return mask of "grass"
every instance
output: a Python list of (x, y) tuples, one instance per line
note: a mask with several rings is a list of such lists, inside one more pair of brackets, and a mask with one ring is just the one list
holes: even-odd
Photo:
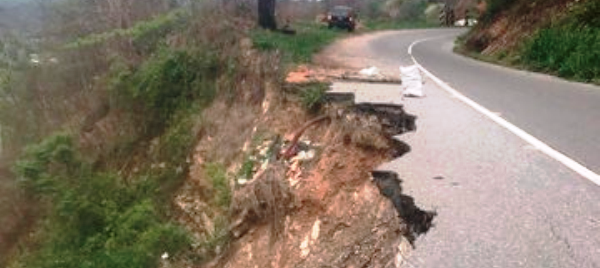
[(324, 97), (329, 87), (329, 85), (325, 83), (316, 82), (318, 83), (312, 83), (302, 86), (300, 93), (300, 99), (302, 107), (311, 113), (318, 113), (321, 109), (325, 101)]
[[(555, 75), (567, 79), (576, 81), (600, 84), (600, 36), (600, 20), (597, 15), (600, 11), (600, 1), (583, 1), (570, 7), (568, 11), (569, 15), (558, 21), (539, 29), (529, 37), (522, 37), (521, 46), (508, 50), (502, 50), (490, 55), (483, 55), (475, 51), (471, 51), (466, 47), (464, 38), (458, 40), (459, 44), (456, 51), (465, 55), (481, 60), (506, 66), (540, 72)], [(493, 1), (496, 6), (487, 16), (491, 16), (509, 8), (514, 1), (503, 2), (499, 1)]]
[[(308, 22), (295, 24), (293, 28), (297, 31), (296, 35), (288, 35), (272, 31), (257, 29), (252, 31), (250, 35), (255, 48), (265, 51), (273, 51), (277, 50), (283, 53), (284, 57), (287, 62), (300, 63), (307, 63), (311, 62), (312, 56), (326, 46), (330, 44), (338, 38), (350, 35), (346, 30), (334, 28), (335, 29), (329, 29), (324, 25)], [(402, 21), (380, 20), (365, 20), (366, 31), (374, 31), (390, 29), (401, 29), (424, 28), (436, 27), (438, 24), (426, 22), (425, 20)]]
[(553, 73), (565, 78), (588, 82), (600, 82), (600, 46), (600, 28), (586, 27), (581, 28), (570, 26), (558, 26), (540, 30), (525, 46), (522, 53), (522, 59), (523, 63), (537, 71)]
[(223, 165), (218, 163), (208, 163), (205, 167), (206, 176), (210, 179), (213, 189), (213, 202), (218, 206), (226, 210), (230, 204), (232, 195), (231, 190), (229, 183), (229, 177)]
[(239, 177), (247, 180), (251, 180), (254, 173), (254, 168), (257, 163), (257, 161), (253, 159), (252, 159), (251, 155), (246, 155), (246, 157), (244, 157), (244, 160), (240, 169), (238, 172)]
[[(195, 247), (199, 249), (203, 253), (194, 257), (199, 259), (199, 263), (207, 261), (213, 258), (222, 252), (227, 246), (231, 239), (229, 229), (229, 217), (227, 212), (232, 198), (232, 191), (230, 187), (230, 178), (226, 171), (225, 166), (219, 163), (206, 163), (204, 170), (205, 174), (209, 179), (212, 186), (211, 193), (213, 199), (208, 201), (212, 209), (216, 208), (215, 213), (209, 220), (213, 223), (205, 226), (206, 230), (201, 234), (201, 238), (197, 241)], [(211, 213), (206, 212), (208, 216)]]
[(325, 26), (312, 23), (299, 23), (293, 27), (297, 31), (295, 35), (288, 35), (277, 32), (257, 29), (252, 31), (250, 35), (254, 45), (257, 49), (265, 51), (272, 51), (277, 50), (284, 54), (284, 58), (287, 62), (300, 63), (311, 63), (312, 55), (331, 43), (337, 38), (343, 35), (344, 31), (341, 30), (329, 29)]

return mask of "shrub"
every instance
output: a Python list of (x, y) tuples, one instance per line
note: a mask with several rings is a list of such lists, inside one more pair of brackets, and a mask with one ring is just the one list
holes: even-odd
[(228, 178), (227, 173), (224, 166), (220, 164), (215, 163), (211, 163), (206, 165), (205, 169), (206, 175), (210, 180), (212, 184), (213, 192), (213, 200), (215, 204), (223, 208), (228, 209), (231, 199), (231, 191)]
[(324, 97), (326, 92), (328, 88), (328, 85), (324, 83), (312, 83), (304, 87), (300, 93), (301, 101), (302, 106), (308, 111), (314, 113), (318, 112), (321, 108), (325, 101)]
[(140, 105), (151, 129), (160, 129), (167, 124), (177, 110), (188, 107), (193, 103), (201, 105), (206, 105), (210, 103), (216, 94), (215, 82), (218, 72), (218, 65), (216, 56), (208, 51), (195, 51), (162, 49), (157, 54), (147, 61), (138, 69), (134, 71), (122, 71), (117, 74), (117, 78), (114, 84), (117, 95), (123, 97), (123, 102), (129, 105), (133, 102)]
[(124, 29), (113, 29), (107, 32), (91, 34), (77, 39), (74, 41), (66, 44), (63, 48), (70, 49), (74, 49), (103, 44), (112, 39), (119, 38), (131, 38), (132, 43), (141, 53), (146, 54), (154, 50), (161, 42), (167, 34), (183, 26), (189, 17), (187, 13), (182, 10), (175, 10), (150, 20), (138, 22), (130, 28)]
[(590, 15), (600, 13), (600, 4), (596, 1), (588, 1), (573, 7), (573, 16), (567, 17), (565, 20), (541, 30), (533, 36), (531, 40), (524, 46), (523, 53), (523, 62), (531, 66), (535, 69), (554, 72), (563, 77), (587, 81), (593, 81), (600, 78), (600, 49), (597, 47), (600, 42), (600, 21), (596, 15)]
[(39, 144), (28, 147), (22, 159), (17, 162), (15, 170), (25, 188), (39, 198), (47, 201), (49, 211), (39, 249), (26, 256), (23, 263), (29, 267), (155, 267), (162, 253), (174, 254), (188, 244), (185, 233), (178, 227), (163, 221), (151, 199), (153, 191), (147, 192), (148, 181), (125, 186), (115, 174), (94, 172), (89, 165), (80, 160), (74, 148), (70, 137), (65, 135), (55, 135), (46, 139)]

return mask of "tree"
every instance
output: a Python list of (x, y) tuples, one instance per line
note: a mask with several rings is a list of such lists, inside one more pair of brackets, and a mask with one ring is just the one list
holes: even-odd
[(275, 4), (276, 0), (258, 0), (258, 8), (259, 26), (265, 29), (273, 30), (277, 29), (275, 18)]

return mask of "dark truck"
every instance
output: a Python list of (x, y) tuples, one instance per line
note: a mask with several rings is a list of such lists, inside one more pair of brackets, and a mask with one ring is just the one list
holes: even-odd
[(356, 26), (356, 14), (352, 8), (345, 6), (335, 6), (328, 14), (327, 19), (329, 29), (330, 28), (337, 27), (342, 29), (346, 29), (349, 31), (353, 31)]

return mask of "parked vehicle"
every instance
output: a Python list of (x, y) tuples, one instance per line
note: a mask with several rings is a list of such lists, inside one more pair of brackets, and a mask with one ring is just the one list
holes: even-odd
[(335, 6), (328, 14), (327, 19), (328, 27), (330, 28), (337, 27), (342, 29), (346, 29), (351, 32), (355, 29), (356, 25), (356, 14), (352, 8), (345, 6)]

